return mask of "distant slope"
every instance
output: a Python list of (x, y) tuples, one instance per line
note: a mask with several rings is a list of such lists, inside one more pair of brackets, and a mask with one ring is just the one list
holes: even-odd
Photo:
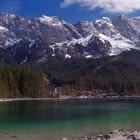
[(16, 61), (10, 53), (10, 52), (7, 51), (2, 48), (0, 48), (0, 64), (3, 65), (14, 65), (18, 63)]

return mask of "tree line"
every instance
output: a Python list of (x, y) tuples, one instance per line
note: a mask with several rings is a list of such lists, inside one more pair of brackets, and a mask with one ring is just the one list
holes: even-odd
[(30, 68), (25, 67), (13, 66), (1, 66), (0, 69), (0, 98), (7, 98), (24, 97), (40, 97), (43, 91), (42, 92), (43, 79), (42, 74), (39, 72)]

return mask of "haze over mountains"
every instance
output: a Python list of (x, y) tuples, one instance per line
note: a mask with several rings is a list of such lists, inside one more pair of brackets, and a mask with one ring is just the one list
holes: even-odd
[[(92, 58), (90, 57), (97, 58), (102, 57), (110, 55), (117, 55), (123, 52), (123, 51), (127, 51), (133, 49), (140, 49), (140, 17), (129, 18), (125, 16), (120, 16), (112, 20), (106, 17), (92, 22), (86, 21), (82, 21), (74, 25), (66, 22), (58, 17), (53, 17), (43, 16), (38, 18), (28, 19), (18, 16), (11, 14), (6, 14), (0, 13), (0, 44), (1, 50), (7, 54), (12, 58), (19, 64), (24, 64), (37, 62), (38, 63), (46, 61), (48, 56), (54, 56), (58, 55), (67, 58), (75, 57), (86, 58)], [(4, 53), (0, 53), (0, 57), (4, 58), (2, 54)]]

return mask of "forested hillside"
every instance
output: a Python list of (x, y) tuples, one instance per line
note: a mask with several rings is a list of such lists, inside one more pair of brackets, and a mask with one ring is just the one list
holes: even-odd
[(58, 86), (66, 87), (70, 89), (83, 90), (89, 90), (107, 92), (114, 92), (122, 94), (122, 93), (131, 94), (140, 94), (140, 51), (133, 50), (129, 52), (125, 52), (117, 56), (107, 57), (99, 59), (82, 59), (78, 58), (66, 59), (66, 60), (60, 57), (53, 57), (49, 58), (47, 62), (39, 65), (38, 68), (40, 69), (48, 75), (52, 82), (54, 84)]
[[(0, 66), (0, 98), (4, 98), (27, 97), (54, 97), (54, 87), (60, 87), (67, 90), (67, 94), (71, 94), (72, 90), (78, 91), (78, 94), (83, 93), (79, 91), (92, 91), (99, 94), (104, 93), (114, 93), (132, 95), (139, 95), (140, 93), (140, 51), (136, 50), (125, 52), (119, 55), (115, 56), (110, 56), (102, 58), (97, 59), (93, 59), (77, 58), (66, 59), (60, 56), (54, 56), (56, 57), (48, 56), (48, 57), (46, 62), (38, 63), (40, 64), (24, 65), (20, 66), (15, 64), (13, 60), (10, 62), (8, 58), (2, 56), (3, 60)], [(51, 94), (49, 93), (48, 88), (48, 83), (51, 87)]]
[(43, 86), (44, 82), (42, 74), (32, 69), (25, 67), (25, 68), (17, 66), (1, 66), (0, 69), (0, 98), (7, 98), (24, 97), (40, 97), (44, 95), (42, 94), (46, 92), (43, 91)]

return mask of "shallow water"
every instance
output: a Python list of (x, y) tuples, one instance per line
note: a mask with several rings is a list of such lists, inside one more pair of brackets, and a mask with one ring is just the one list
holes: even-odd
[(140, 129), (140, 100), (121, 100), (116, 101), (106, 100), (72, 100), (60, 101), (26, 101), (4, 102), (0, 102), (0, 133), (22, 133), (43, 134), (50, 139), (58, 138), (76, 136), (86, 135), (92, 133), (101, 133), (112, 130), (117, 129)]

